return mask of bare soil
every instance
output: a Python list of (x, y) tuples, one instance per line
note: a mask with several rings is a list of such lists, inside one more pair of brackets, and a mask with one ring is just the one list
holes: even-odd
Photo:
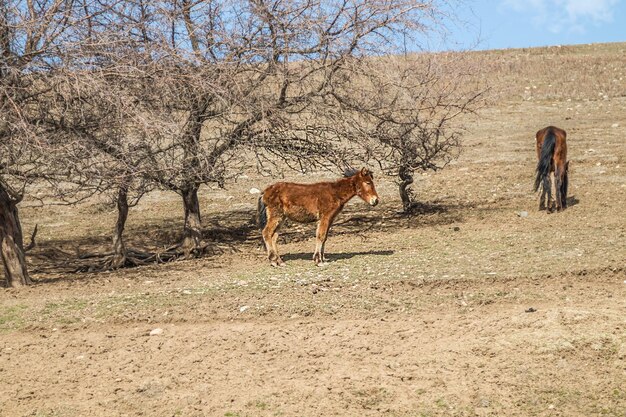
[[(316, 268), (312, 261), (314, 226), (290, 224), (283, 230), (278, 247), (288, 265), (284, 268), (269, 267), (253, 219), (257, 196), (248, 191), (268, 185), (274, 179), (244, 176), (225, 190), (206, 188), (201, 195), (206, 235), (214, 250), (204, 258), (106, 273), (72, 273), (78, 254), (106, 250), (116, 214), (109, 206), (94, 202), (75, 207), (39, 206), (32, 200), (21, 207), (26, 234), (39, 223), (39, 245), (29, 258), (36, 285), (22, 290), (0, 289), (0, 416), (385, 416), (626, 416), (626, 68), (613, 64), (625, 58), (625, 44), (544, 51), (551, 59), (578, 57), (590, 67), (604, 64), (605, 72), (589, 88), (607, 85), (600, 96), (589, 90), (551, 92), (551, 85), (563, 86), (573, 78), (570, 72), (507, 75), (516, 82), (477, 119), (470, 121), (462, 157), (441, 172), (421, 174), (414, 189), (422, 205), (414, 217), (398, 215), (400, 204), (393, 178), (376, 178), (383, 204), (373, 209), (354, 199), (333, 228), (326, 248), (331, 263)], [(531, 192), (535, 165), (534, 132), (551, 123), (567, 130), (571, 173), (569, 208), (561, 213), (538, 212), (538, 196)], [(128, 246), (146, 249), (164, 248), (181, 237), (182, 205), (177, 195), (154, 192), (130, 212)], [(294, 175), (292, 180), (311, 181), (333, 176), (322, 173), (314, 178)], [(529, 51), (509, 51), (512, 62)]]

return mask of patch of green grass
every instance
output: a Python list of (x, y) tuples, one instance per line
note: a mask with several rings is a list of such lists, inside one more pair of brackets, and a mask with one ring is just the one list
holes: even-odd
[(384, 388), (369, 388), (367, 389), (357, 390), (353, 392), (354, 396), (357, 397), (357, 400), (364, 409), (371, 409), (375, 408), (379, 405), (389, 397), (389, 392)]
[(89, 302), (84, 299), (72, 298), (70, 299), (66, 299), (56, 302), (48, 302), (38, 313), (38, 318), (39, 324), (47, 323), (49, 324), (52, 322), (63, 325), (70, 325), (79, 322), (85, 315), (86, 310), (88, 310), (90, 306)]
[(448, 405), (447, 401), (443, 398), (440, 398), (436, 400), (435, 403), (439, 408), (447, 408), (448, 406)]
[(24, 323), (23, 315), (25, 311), (29, 308), (25, 305), (17, 304), (19, 305), (7, 306), (0, 306), (0, 331), (16, 330), (22, 327)]
[(69, 299), (61, 302), (55, 303), (47, 303), (41, 312), (41, 314), (45, 316), (54, 314), (59, 311), (63, 312), (64, 311), (68, 312), (79, 311), (84, 310), (88, 305), (87, 301), (79, 299)]
[(257, 400), (255, 401), (250, 401), (245, 405), (249, 408), (255, 408), (261, 410), (265, 410), (269, 408), (269, 405), (263, 401)]

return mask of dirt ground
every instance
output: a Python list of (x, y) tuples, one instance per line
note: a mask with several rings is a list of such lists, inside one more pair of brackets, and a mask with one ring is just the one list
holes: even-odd
[[(85, 253), (107, 245), (115, 214), (108, 206), (94, 203), (73, 207), (39, 207), (35, 201), (25, 202), (22, 212), (26, 233), (39, 223), (39, 246), (29, 259), (37, 285), (21, 290), (0, 289), (0, 416), (391, 416), (626, 416), (626, 94), (597, 94), (593, 99), (541, 94), (550, 82), (520, 79), (519, 94), (499, 99), (469, 126), (462, 157), (443, 171), (421, 175), (414, 189), (423, 205), (418, 215), (407, 218), (396, 213), (400, 205), (393, 179), (376, 177), (382, 204), (374, 209), (355, 199), (339, 218), (326, 246), (331, 263), (319, 268), (312, 263), (314, 226), (288, 225), (278, 243), (287, 267), (270, 268), (251, 220), (257, 203), (249, 188), (264, 188), (271, 179), (244, 176), (225, 190), (205, 188), (201, 199), (207, 238), (215, 242), (214, 253), (203, 258), (105, 273), (72, 273), (58, 264), (59, 253)], [(551, 123), (567, 130), (571, 171), (569, 209), (558, 214), (537, 211), (538, 197), (531, 192), (535, 160), (534, 132)], [(128, 229), (129, 246), (144, 247), (175, 242), (182, 226), (181, 205), (176, 195), (152, 193), (131, 211)], [(617, 68), (605, 83), (626, 83), (625, 68)], [(617, 61), (625, 58), (625, 43), (616, 54)], [(310, 181), (314, 178), (293, 175), (293, 180)]]

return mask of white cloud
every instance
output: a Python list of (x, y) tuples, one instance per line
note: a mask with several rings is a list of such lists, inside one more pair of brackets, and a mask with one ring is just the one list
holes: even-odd
[(598, 24), (613, 21), (613, 8), (621, 0), (503, 0), (501, 4), (507, 9), (517, 12), (522, 12), (532, 14), (532, 21), (535, 26), (544, 26), (548, 30), (555, 33), (564, 31), (575, 32), (584, 32), (587, 25), (591, 23)]

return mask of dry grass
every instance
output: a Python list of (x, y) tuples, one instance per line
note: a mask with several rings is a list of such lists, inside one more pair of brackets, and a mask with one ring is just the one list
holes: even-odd
[(482, 74), (489, 74), (489, 80), (499, 102), (517, 102), (521, 100), (539, 102), (551, 101), (568, 102), (591, 101), (604, 101), (626, 97), (626, 67), (624, 63), (626, 56), (626, 43), (614, 43), (612, 44), (597, 44), (574, 46), (558, 46), (539, 48), (499, 50), (471, 53), (483, 68)]
[[(252, 221), (257, 199), (247, 190), (268, 185), (268, 178), (244, 176), (226, 190), (202, 189), (205, 237), (215, 243), (215, 254), (201, 259), (100, 274), (72, 274), (48, 260), (58, 248), (68, 253), (96, 251), (107, 245), (115, 214), (96, 202), (75, 207), (22, 208), (26, 232), (39, 223), (41, 243), (32, 256), (37, 286), (0, 293), (0, 379), (12, 382), (0, 394), (0, 415), (108, 416), (113, 415), (318, 416), (623, 416), (626, 405), (624, 296), (626, 276), (626, 193), (626, 100), (623, 83), (612, 83), (623, 75), (624, 44), (475, 53), (493, 66), (487, 72), (499, 97), (470, 127), (462, 157), (443, 171), (422, 175), (415, 185), (423, 210), (412, 218), (398, 215), (397, 186), (389, 179), (377, 179), (383, 205), (372, 210), (359, 201), (351, 202), (332, 231), (326, 248), (332, 263), (321, 269), (312, 265), (313, 226), (289, 225), (282, 234), (281, 250), (289, 266), (280, 270), (268, 266)], [(567, 129), (571, 164), (571, 206), (563, 213), (549, 215), (537, 211), (537, 197), (531, 193), (534, 164), (534, 131), (551, 123)], [(181, 203), (175, 194), (153, 193), (130, 213), (128, 235), (131, 246), (157, 248), (176, 242), (182, 227)], [(160, 336), (147, 336), (154, 327), (164, 329)], [(308, 181), (312, 178), (294, 175), (293, 180)]]

